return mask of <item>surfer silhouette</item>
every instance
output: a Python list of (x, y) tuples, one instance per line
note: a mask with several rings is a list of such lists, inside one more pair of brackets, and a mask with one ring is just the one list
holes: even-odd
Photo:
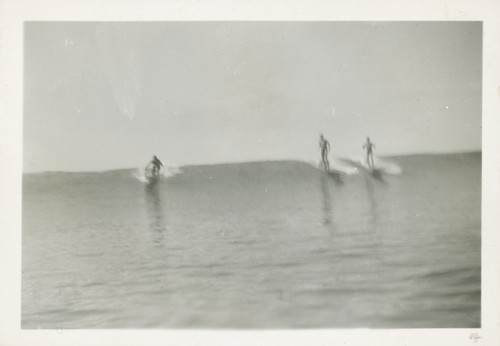
[(155, 156), (153, 156), (153, 158), (151, 162), (150, 163), (152, 166), (152, 174), (153, 176), (157, 176), (160, 170), (163, 165), (161, 161)]
[(329, 169), (328, 152), (329, 154), (330, 149), (330, 145), (328, 141), (329, 140), (326, 140), (322, 134), (320, 134), (319, 145), (321, 152), (322, 160), (325, 170), (328, 171)]
[(366, 161), (369, 168), (372, 169), (374, 168), (373, 152), (373, 148), (376, 146), (371, 142), (369, 137), (368, 136), (366, 142), (363, 146), (363, 150), (364, 148), (366, 151)]

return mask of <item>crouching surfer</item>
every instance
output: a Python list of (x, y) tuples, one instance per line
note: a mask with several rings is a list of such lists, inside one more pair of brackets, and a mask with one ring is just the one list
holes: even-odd
[(164, 167), (162, 163), (157, 157), (158, 156), (153, 156), (153, 158), (146, 168), (146, 173), (150, 173), (148, 174), (147, 174), (149, 179), (158, 177), (161, 167)]

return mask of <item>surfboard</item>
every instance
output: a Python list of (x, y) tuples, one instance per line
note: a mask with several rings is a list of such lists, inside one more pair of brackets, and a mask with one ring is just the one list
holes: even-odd
[(348, 159), (344, 159), (342, 160), (357, 168), (367, 172), (375, 176), (380, 176), (383, 174), (384, 170), (380, 168), (372, 167), (368, 167), (365, 165), (361, 163), (354, 160)]
[(324, 172), (328, 173), (327, 174), (340, 176), (341, 175), (345, 175), (346, 173), (342, 171), (334, 169), (330, 169)]
[(367, 169), (369, 173), (375, 176), (381, 176), (383, 174), (383, 170), (375, 168), (373, 168), (369, 169), (371, 168)]
[(159, 180), (160, 176), (160, 172), (158, 171), (154, 171), (153, 166), (152, 164), (148, 164), (145, 168), (144, 171), (144, 175), (148, 182), (148, 184), (154, 184)]

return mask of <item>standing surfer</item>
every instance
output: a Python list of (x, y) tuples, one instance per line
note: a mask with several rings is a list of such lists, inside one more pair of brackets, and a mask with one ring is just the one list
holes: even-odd
[(322, 160), (325, 170), (326, 171), (330, 170), (329, 169), (328, 152), (330, 151), (330, 145), (328, 141), (329, 140), (326, 140), (322, 134), (320, 134), (319, 145), (321, 152)]
[(373, 149), (375, 146), (370, 140), (368, 136), (366, 142), (363, 146), (363, 149), (366, 149), (366, 160), (368, 167), (368, 168), (372, 169), (374, 168)]

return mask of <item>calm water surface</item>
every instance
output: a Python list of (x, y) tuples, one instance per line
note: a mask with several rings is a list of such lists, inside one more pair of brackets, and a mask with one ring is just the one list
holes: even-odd
[(413, 156), (393, 158), (403, 169), (403, 174), (374, 176), (363, 172), (353, 175), (331, 176), (300, 162), (281, 162), (185, 167), (181, 174), (163, 180), (155, 186), (147, 186), (134, 176), (134, 169), (96, 173), (49, 173), (24, 175), (23, 191), (22, 328), (334, 328), (363, 327), (386, 328), (443, 327), (480, 327), (481, 154)]

